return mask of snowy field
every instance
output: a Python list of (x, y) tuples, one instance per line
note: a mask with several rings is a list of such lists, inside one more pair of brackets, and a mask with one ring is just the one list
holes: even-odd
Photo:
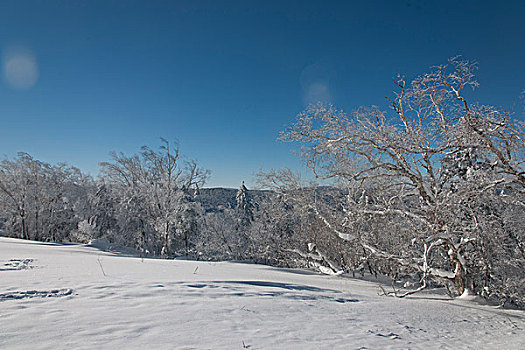
[(320, 276), (303, 270), (289, 270), (249, 264), (142, 259), (121, 253), (104, 251), (91, 246), (71, 244), (49, 244), (0, 237), (0, 349), (322, 349), (525, 349), (525, 312), (500, 309), (466, 300), (451, 300), (439, 293), (417, 295), (404, 299), (379, 296), (377, 284), (353, 278)]

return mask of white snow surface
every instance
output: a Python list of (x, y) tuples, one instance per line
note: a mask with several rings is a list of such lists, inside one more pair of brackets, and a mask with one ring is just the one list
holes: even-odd
[(525, 312), (517, 310), (505, 310), (467, 300), (450, 300), (438, 291), (416, 295), (402, 299), (378, 295), (377, 283), (340, 276), (318, 275), (305, 270), (280, 269), (261, 265), (223, 262), (202, 262), (179, 260), (142, 259), (113, 251), (103, 251), (95, 245), (41, 243), (0, 237), (0, 349), (302, 349), (516, 349), (525, 349)]

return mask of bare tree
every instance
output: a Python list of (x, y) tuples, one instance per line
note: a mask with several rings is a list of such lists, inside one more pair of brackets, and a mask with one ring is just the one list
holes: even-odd
[(66, 241), (71, 239), (71, 233), (77, 229), (77, 225), (83, 216), (83, 204), (86, 200), (92, 185), (92, 181), (90, 177), (84, 175), (77, 169), (64, 164), (52, 165), (37, 160), (25, 153), (19, 153), (17, 158), (13, 160), (5, 159), (0, 163), (0, 209), (8, 219), (6, 230), (9, 234), (25, 239), (52, 241)]
[[(404, 271), (419, 273), (421, 286), (417, 290), (426, 288), (428, 278), (452, 281), (458, 294), (462, 294), (477, 277), (472, 275), (470, 253), (483, 245), (486, 234), (481, 223), (484, 218), (477, 206), (485, 195), (506, 196), (516, 204), (523, 203), (525, 176), (523, 164), (524, 132), (503, 110), (490, 106), (470, 104), (464, 96), (464, 89), (477, 86), (474, 76), (475, 64), (454, 58), (446, 64), (434, 68), (432, 72), (419, 77), (408, 85), (403, 77), (393, 79), (398, 91), (390, 101), (393, 113), (385, 112), (376, 107), (359, 109), (349, 115), (330, 106), (312, 106), (298, 116), (297, 122), (282, 134), (281, 139), (302, 143), (302, 156), (317, 177), (327, 179), (336, 179), (349, 188), (348, 202), (344, 209), (346, 214), (343, 219), (333, 221), (318, 211), (326, 227), (342, 239), (354, 242), (363, 248), (368, 256), (395, 264)], [(397, 243), (384, 238), (389, 236), (396, 237)]]
[[(180, 235), (188, 249), (190, 221), (189, 215), (194, 212), (188, 209), (188, 203), (193, 191), (204, 183), (208, 172), (198, 167), (195, 161), (182, 161), (178, 145), (173, 148), (166, 139), (162, 139), (162, 144), (159, 151), (154, 151), (148, 147), (144, 146), (139, 154), (128, 156), (121, 154), (112, 153), (113, 162), (101, 163), (103, 175), (107, 182), (112, 185), (112, 189), (117, 192), (121, 208), (133, 216), (137, 227), (137, 242), (141, 250), (148, 249), (143, 246), (146, 240), (152, 241), (149, 248), (165, 257), (173, 256), (171, 251), (175, 235)], [(155, 238), (149, 239), (151, 231), (155, 234)], [(157, 241), (161, 245), (157, 248)]]
[(337, 205), (338, 199), (341, 195), (341, 191), (335, 188), (321, 187), (312, 182), (306, 182), (302, 180), (300, 174), (285, 168), (278, 170), (260, 171), (257, 175), (257, 182), (260, 187), (270, 189), (274, 194), (261, 204), (259, 216), (264, 226), (263, 231), (267, 232), (268, 251), (275, 256), (275, 259), (289, 266), (300, 267), (313, 267), (324, 273), (331, 274), (342, 273), (347, 266), (348, 256), (341, 249), (343, 244), (331, 234), (327, 233), (316, 211), (331, 205)]

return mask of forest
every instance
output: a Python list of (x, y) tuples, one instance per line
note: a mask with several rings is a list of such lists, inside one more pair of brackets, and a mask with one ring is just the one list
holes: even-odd
[(255, 175), (259, 190), (248, 190), (243, 182), (235, 193), (226, 191), (227, 200), (214, 198), (219, 192), (205, 188), (208, 171), (195, 162), (184, 159), (178, 144), (162, 139), (159, 148), (144, 147), (135, 154), (111, 153), (111, 161), (100, 163), (100, 173), (96, 179), (67, 164), (47, 164), (24, 152), (13, 158), (5, 157), (0, 164), (0, 230), (7, 236), (46, 242), (86, 242), (103, 239), (112, 244), (136, 249), (142, 257), (174, 258), (179, 257), (201, 260), (243, 260), (278, 266), (313, 268), (325, 274), (368, 274), (387, 276), (393, 281), (391, 289), (383, 291), (385, 295), (403, 297), (430, 287), (443, 286), (452, 298), (469, 292), (504, 305), (525, 307), (525, 130), (522, 122), (503, 108), (471, 102), (472, 89), (478, 85), (475, 77), (476, 63), (454, 58), (407, 83), (402, 75), (394, 79), (394, 92), (389, 99), (390, 108), (362, 107), (349, 113), (327, 104), (312, 105), (298, 115), (295, 123), (282, 131), (279, 140), (299, 145), (301, 157), (321, 184), (302, 180), (300, 175), (291, 169), (265, 170)]

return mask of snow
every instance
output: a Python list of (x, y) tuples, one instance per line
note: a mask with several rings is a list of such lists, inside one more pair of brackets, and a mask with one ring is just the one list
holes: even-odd
[(259, 265), (223, 262), (201, 262), (178, 260), (142, 259), (114, 250), (100, 250), (97, 246), (108, 248), (104, 241), (89, 245), (33, 242), (0, 237), (0, 349), (131, 349), (148, 348), (171, 349), (339, 349), (430, 349), (445, 348), (470, 349), (487, 348), (522, 349), (525, 344), (525, 312), (517, 310), (504, 310), (462, 299), (450, 300), (439, 291), (418, 294), (402, 299), (378, 295), (377, 283), (340, 276), (319, 275), (305, 270), (282, 269)]

